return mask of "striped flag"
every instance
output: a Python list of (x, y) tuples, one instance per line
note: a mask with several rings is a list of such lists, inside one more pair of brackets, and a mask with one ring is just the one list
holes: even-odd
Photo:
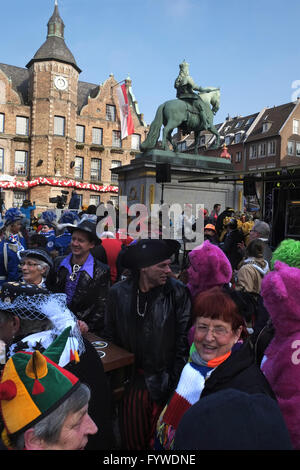
[(125, 84), (117, 87), (117, 94), (120, 108), (121, 124), (121, 139), (123, 139), (130, 135), (134, 133), (134, 128), (133, 121), (128, 100), (128, 98)]

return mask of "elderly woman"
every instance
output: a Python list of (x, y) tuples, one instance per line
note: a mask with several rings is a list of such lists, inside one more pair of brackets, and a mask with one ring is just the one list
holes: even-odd
[(45, 249), (39, 248), (41, 249), (31, 249), (23, 251), (20, 254), (21, 261), (20, 262), (20, 266), (21, 268), (23, 281), (29, 284), (34, 284), (40, 287), (45, 288), (45, 282), (50, 270), (53, 266), (53, 262), (51, 257)]
[(201, 398), (218, 391), (229, 388), (240, 390), (250, 394), (257, 393), (264, 393), (274, 398), (271, 388), (257, 365), (253, 361), (252, 349), (247, 340), (248, 335), (244, 319), (239, 310), (237, 303), (233, 299), (235, 295), (219, 286), (198, 294), (194, 302), (194, 323), (195, 327), (194, 340), (190, 352), (190, 359), (183, 370), (176, 389), (162, 413), (157, 424), (156, 449), (173, 449), (175, 433), (179, 422), (184, 413)]
[(37, 351), (28, 353), (20, 352), (11, 357), (6, 364), (1, 378), (0, 393), (1, 413), (5, 426), (1, 435), (3, 443), (11, 450), (82, 450), (86, 447), (89, 435), (97, 434), (97, 427), (87, 412), (90, 398), (90, 391), (88, 387), (79, 381), (77, 377), (57, 365), (60, 354), (65, 348), (65, 342), (68, 337), (70, 329), (66, 329), (45, 351), (44, 355)]
[(110, 449), (114, 444), (111, 415), (111, 400), (109, 387), (101, 359), (92, 344), (80, 335), (78, 320), (73, 313), (67, 308), (65, 294), (51, 294), (47, 291), (33, 284), (21, 283), (7, 283), (2, 292), (2, 301), (0, 301), (0, 339), (6, 343), (7, 360), (19, 351), (30, 351), (39, 350), (42, 354), (49, 346), (67, 327), (71, 327), (71, 333), (59, 360), (58, 364), (73, 373), (90, 387), (92, 394), (90, 402), (90, 415), (101, 431), (90, 438), (87, 446), (87, 450), (99, 450)]

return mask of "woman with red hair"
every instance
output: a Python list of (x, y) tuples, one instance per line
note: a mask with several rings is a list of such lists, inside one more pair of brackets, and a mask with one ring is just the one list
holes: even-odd
[(194, 316), (194, 340), (190, 350), (190, 358), (183, 370), (176, 389), (160, 416), (157, 424), (156, 445), (157, 450), (162, 449), (169, 450), (173, 449), (175, 433), (180, 420), (184, 413), (201, 398), (218, 391), (230, 388), (239, 390), (249, 394), (264, 393), (274, 398), (273, 392), (264, 376), (254, 361), (252, 348), (248, 340), (248, 334), (244, 317), (244, 307), (242, 297), (240, 293), (220, 287), (215, 287), (198, 294), (194, 300), (193, 310)]

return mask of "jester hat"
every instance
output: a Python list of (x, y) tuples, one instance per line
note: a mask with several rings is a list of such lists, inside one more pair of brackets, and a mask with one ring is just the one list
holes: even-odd
[(43, 355), (39, 351), (29, 352), (19, 352), (12, 356), (7, 362), (4, 368), (0, 384), (0, 398), (1, 412), (5, 428), (4, 432), (2, 436), (4, 442), (8, 442), (6, 437), (25, 431), (34, 425), (53, 411), (74, 392), (80, 383), (78, 378), (66, 370), (58, 366), (59, 359), (70, 333), (71, 327), (65, 329), (61, 335), (45, 350)]

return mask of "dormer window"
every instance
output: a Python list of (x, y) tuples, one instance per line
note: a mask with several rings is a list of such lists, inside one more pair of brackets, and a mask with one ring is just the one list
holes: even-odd
[(268, 131), (270, 129), (271, 125), (271, 123), (269, 122), (264, 122), (262, 126), (262, 131), (263, 133)]
[(228, 134), (230, 135), (225, 136), (225, 144), (228, 145), (231, 143), (232, 138), (232, 134)]
[(242, 126), (243, 122), (244, 121), (240, 121), (236, 123), (238, 124), (235, 125), (235, 128), (238, 128)]
[(254, 117), (252, 117), (248, 119), (246, 123), (246, 124), (248, 127), (251, 123), (252, 125), (253, 120), (254, 122)]

